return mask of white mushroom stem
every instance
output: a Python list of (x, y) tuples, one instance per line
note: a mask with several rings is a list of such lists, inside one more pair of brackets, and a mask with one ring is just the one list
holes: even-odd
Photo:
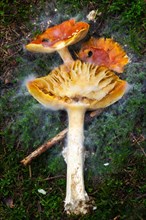
[(68, 47), (65, 47), (59, 50), (57, 50), (57, 51), (61, 57), (63, 61), (65, 64), (68, 63), (73, 62), (74, 61), (68, 49)]
[(66, 192), (65, 205), (65, 209), (68, 214), (86, 214), (88, 211), (88, 207), (87, 202), (89, 201), (89, 197), (85, 191), (84, 182), (84, 176), (83, 172), (85, 155), (83, 143), (84, 139), (83, 129), (84, 125), (84, 119), (85, 109), (81, 107), (73, 107), (68, 110), (69, 125), (68, 130), (67, 148), (66, 151), (67, 173), (67, 185)]

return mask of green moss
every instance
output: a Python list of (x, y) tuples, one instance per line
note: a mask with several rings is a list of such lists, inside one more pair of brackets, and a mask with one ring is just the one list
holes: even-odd
[[(22, 5), (22, 1), (18, 0), (11, 1), (9, 0), (2, 0), (0, 3), (0, 8), (1, 6), (0, 14), (1, 20), (5, 26), (6, 25), (7, 25), (14, 22), (21, 23), (22, 21), (24, 22), (28, 22), (31, 17), (35, 16), (35, 15), (37, 8), (36, 8), (34, 12), (34, 8), (36, 5), (36, 1), (24, 1)], [(44, 5), (45, 1), (42, 0), (38, 3)]]

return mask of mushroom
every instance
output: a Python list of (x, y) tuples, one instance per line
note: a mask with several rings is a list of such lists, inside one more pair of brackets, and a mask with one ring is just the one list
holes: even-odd
[(78, 54), (79, 59), (80, 59), (85, 62), (87, 62), (98, 65), (103, 65), (114, 71), (118, 73), (122, 73), (124, 69), (124, 67), (129, 61), (128, 57), (125, 52), (119, 44), (112, 39), (110, 38), (101, 38), (97, 39), (92, 37), (91, 38), (88, 42), (86, 42), (82, 45), (81, 49)]
[(72, 61), (73, 61), (73, 59), (67, 47), (68, 46), (76, 43), (86, 36), (87, 33), (89, 28), (89, 24), (84, 22), (77, 22), (73, 19), (71, 19), (69, 20), (64, 22), (60, 24), (49, 28), (43, 33), (39, 35), (30, 43), (26, 45), (26, 49), (33, 52), (52, 53), (52, 52), (57, 51), (61, 57), (65, 64), (66, 63)]
[(84, 116), (86, 111), (95, 110), (100, 108), (104, 108), (114, 103), (120, 99), (124, 94), (126, 90), (128, 85), (126, 81), (122, 80), (111, 71), (105, 67), (99, 67), (92, 64), (82, 62), (78, 60), (71, 63), (68, 69), (65, 65), (62, 65), (57, 68), (52, 70), (50, 74), (44, 77), (38, 78), (28, 82), (26, 86), (27, 86), (28, 90), (33, 97), (43, 105), (49, 108), (56, 110), (63, 109), (67, 111), (69, 123), (68, 127), (67, 146), (64, 148), (63, 153), (65, 160), (67, 164), (67, 182), (65, 204), (65, 211), (69, 214), (85, 214), (88, 212), (91, 205), (89, 197), (85, 190), (83, 170), (85, 157), (85, 152), (83, 144), (84, 138)]

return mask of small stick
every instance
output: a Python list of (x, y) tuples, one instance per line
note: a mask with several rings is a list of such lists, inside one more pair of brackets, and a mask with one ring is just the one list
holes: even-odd
[(142, 135), (138, 138), (136, 140), (136, 137), (131, 133), (132, 139), (133, 137), (133, 142), (134, 142), (138, 145), (145, 157), (146, 157), (146, 154), (143, 148), (140, 144), (140, 142), (144, 141), (145, 139)]
[(44, 179), (45, 181), (50, 180), (52, 180), (60, 178), (65, 178), (65, 175), (57, 175), (59, 176), (49, 177)]
[[(52, 147), (55, 144), (64, 138), (68, 130), (67, 128), (65, 129), (56, 135), (55, 137), (51, 139), (47, 142), (42, 145), (26, 157), (20, 162), (24, 165), (25, 165), (29, 164), (34, 158), (38, 156), (44, 152), (48, 149)], [(90, 117), (92, 118), (101, 114), (102, 113), (104, 109), (99, 109), (90, 113)]]
[(90, 117), (92, 118), (99, 115), (103, 112), (103, 109), (100, 109), (93, 111), (90, 113)]
[(51, 139), (47, 142), (42, 145), (26, 157), (20, 162), (24, 165), (25, 165), (29, 164), (34, 158), (38, 156), (44, 152), (48, 149), (50, 148), (59, 141), (63, 139), (65, 136), (67, 132), (67, 129), (65, 129), (59, 133), (53, 138)]

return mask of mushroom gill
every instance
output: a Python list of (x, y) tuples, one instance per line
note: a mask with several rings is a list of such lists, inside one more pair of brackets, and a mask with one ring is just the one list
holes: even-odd
[(126, 89), (127, 85), (126, 81), (121, 80), (120, 78), (111, 71), (105, 67), (101, 66), (96, 66), (92, 64), (82, 62), (78, 60), (71, 64), (69, 69), (62, 65), (55, 69), (48, 75), (44, 77), (38, 78), (32, 81), (28, 82), (27, 86), (29, 91), (34, 97), (36, 99), (42, 104), (46, 106), (54, 105), (60, 106), (62, 110), (62, 108), (66, 108), (71, 105), (77, 105), (79, 104), (85, 106), (87, 110), (91, 110), (99, 108), (104, 108), (113, 103), (117, 101), (124, 93)]

